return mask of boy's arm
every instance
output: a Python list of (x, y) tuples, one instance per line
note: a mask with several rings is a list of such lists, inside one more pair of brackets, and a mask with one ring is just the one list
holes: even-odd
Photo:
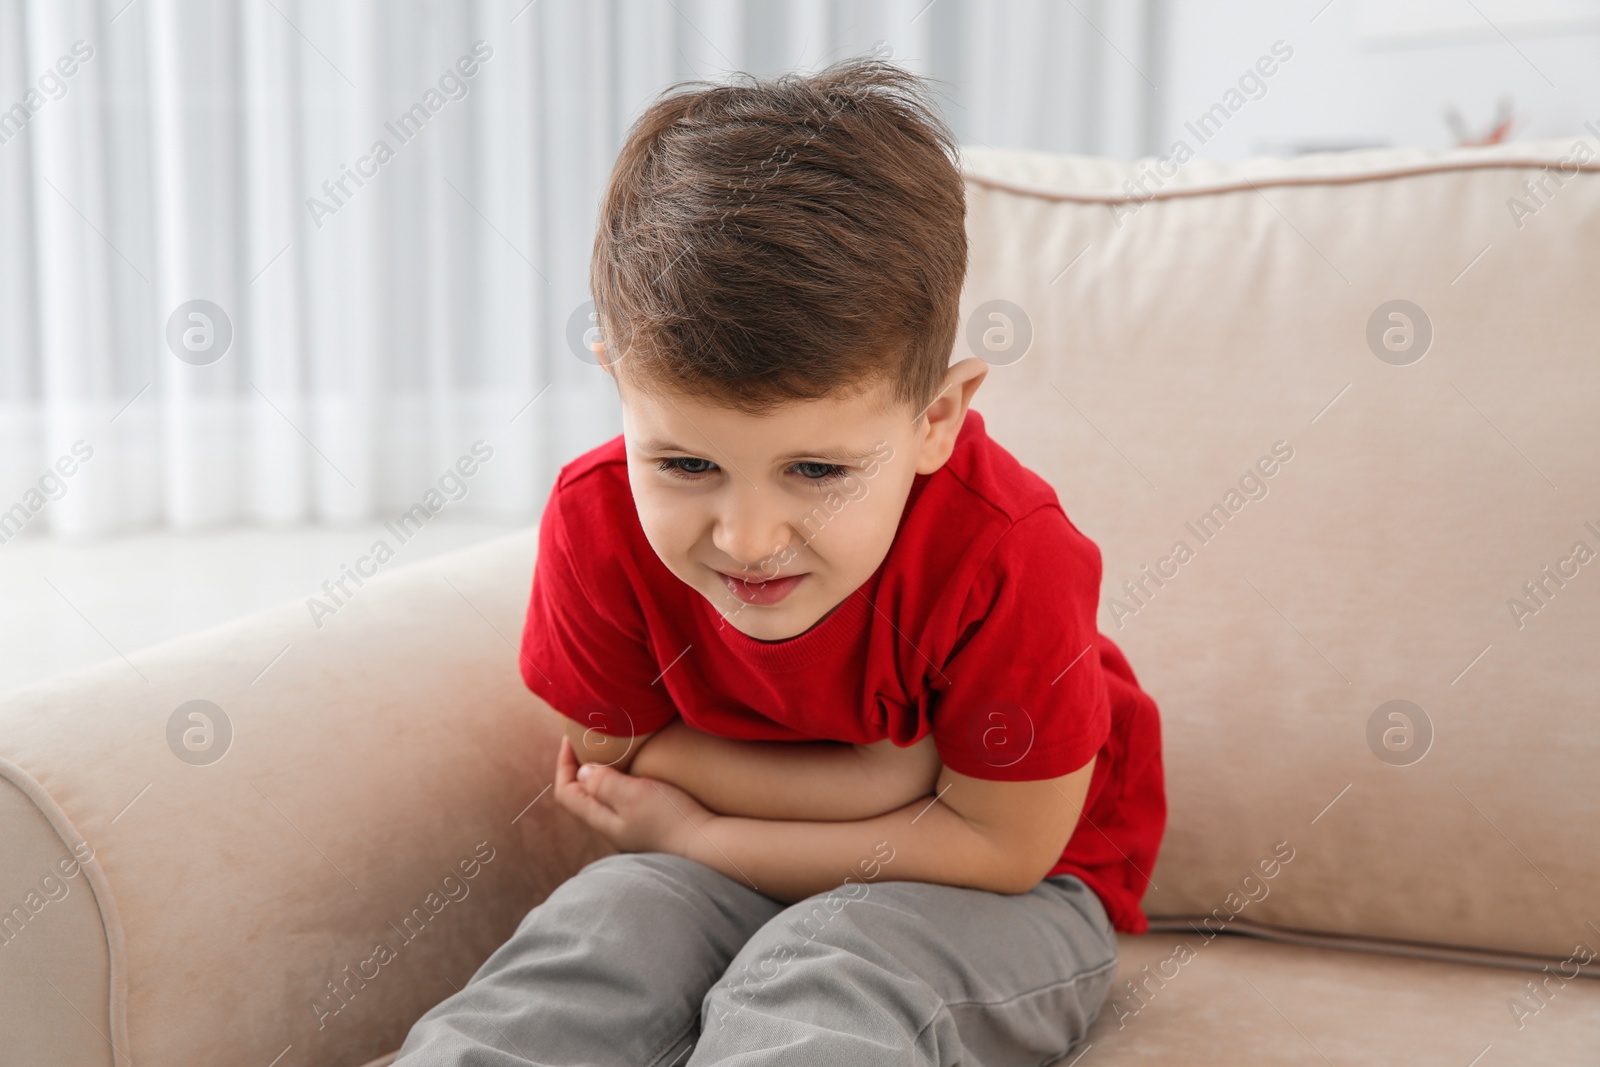
[(862, 871), (890, 868), (892, 878), (968, 887), (1013, 894), (1031, 890), (1056, 862), (1078, 823), (1095, 761), (1059, 778), (1024, 782), (999, 782), (969, 777), (945, 768), (939, 774), (937, 795), (870, 819), (835, 822), (770, 820), (715, 814), (672, 785), (600, 767), (577, 776), (578, 764), (568, 750), (557, 760), (556, 799), (625, 851), (669, 851), (695, 860), (778, 900), (793, 902), (862, 878)]
[(604, 763), (630, 773), (675, 784), (716, 813), (767, 820), (859, 820), (890, 812), (931, 793), (940, 765), (931, 736), (912, 746), (900, 749), (887, 740), (864, 746), (840, 742), (764, 742), (735, 740), (704, 733), (676, 719), (661, 730), (635, 738), (609, 737), (568, 719), (566, 731), (579, 763)]
[[(895, 880), (922, 881), (1015, 894), (1031, 891), (1057, 862), (1079, 820), (1094, 765), (1093, 758), (1084, 768), (1055, 779), (1005, 783), (974, 778), (944, 768), (939, 775), (937, 798), (916, 801), (898, 810), (867, 820), (840, 823), (774, 822), (715, 815), (681, 837), (683, 854), (730, 877), (756, 885), (760, 893), (788, 903), (841, 886), (847, 874), (863, 881), (860, 872), (876, 858)], [(888, 861), (876, 851), (884, 841), (892, 850)]]

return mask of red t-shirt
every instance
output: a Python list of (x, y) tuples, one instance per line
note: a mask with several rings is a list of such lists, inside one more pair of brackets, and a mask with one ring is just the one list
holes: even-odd
[(634, 508), (621, 436), (564, 467), (544, 513), (521, 659), (525, 684), (558, 711), (605, 733), (628, 736), (657, 730), (678, 716), (698, 730), (734, 739), (914, 743), (931, 732), (943, 764), (968, 777), (1010, 781), (1055, 778), (1080, 768), (1098, 753), (1083, 818), (1051, 874), (1076, 874), (1099, 895), (1117, 929), (1137, 934), (1147, 926), (1139, 907), (1164, 829), (1165, 805), (1158, 714), (1119, 649), (1096, 628), (1102, 562), (1098, 548), (1067, 519), (1052, 488), (987, 436), (981, 416), (969, 411), (949, 461), (932, 475), (917, 475), (891, 549), (874, 575), (812, 629), (791, 639), (766, 643), (739, 632), (703, 596), (670, 573), (648, 544)]

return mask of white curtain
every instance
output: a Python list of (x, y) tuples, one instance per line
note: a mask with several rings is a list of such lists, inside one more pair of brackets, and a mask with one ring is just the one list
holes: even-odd
[(656, 92), (679, 80), (812, 67), (872, 49), (938, 80), (949, 122), (967, 143), (1130, 156), (1150, 148), (1159, 0), (458, 0), (0, 0), (0, 518), (22, 502), (29, 532), (76, 537), (158, 526), (193, 529), (238, 522), (287, 523), (385, 518), (412, 506), (481, 441), (493, 450), (453, 510), (504, 519), (535, 516), (561, 463), (618, 431), (615, 390), (573, 351), (568, 335), (581, 328), (596, 202), (627, 125)]

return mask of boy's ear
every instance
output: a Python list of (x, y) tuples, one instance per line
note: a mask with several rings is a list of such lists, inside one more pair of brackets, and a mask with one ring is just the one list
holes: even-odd
[(952, 452), (971, 400), (987, 373), (990, 365), (978, 358), (969, 356), (948, 368), (939, 394), (923, 413), (924, 424), (917, 459), (916, 473), (930, 474), (942, 467)]
[(604, 341), (598, 338), (590, 346), (596, 362), (607, 374), (615, 378), (615, 371), (611, 363), (606, 357)]

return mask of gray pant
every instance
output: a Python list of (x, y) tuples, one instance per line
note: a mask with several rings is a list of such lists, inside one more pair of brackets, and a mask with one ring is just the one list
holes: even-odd
[(1110, 990), (1116, 965), (1116, 939), (1099, 898), (1074, 876), (1056, 876), (1021, 896), (907, 881), (857, 882), (788, 907), (696, 862), (661, 853), (617, 854), (592, 862), (535, 908), (462, 990), (428, 1012), (411, 1029), (394, 1067), (579, 1067), (704, 1067), (715, 1064), (809, 1067), (934, 1067), (1039, 1067), (1057, 1062), (1082, 1038)]

